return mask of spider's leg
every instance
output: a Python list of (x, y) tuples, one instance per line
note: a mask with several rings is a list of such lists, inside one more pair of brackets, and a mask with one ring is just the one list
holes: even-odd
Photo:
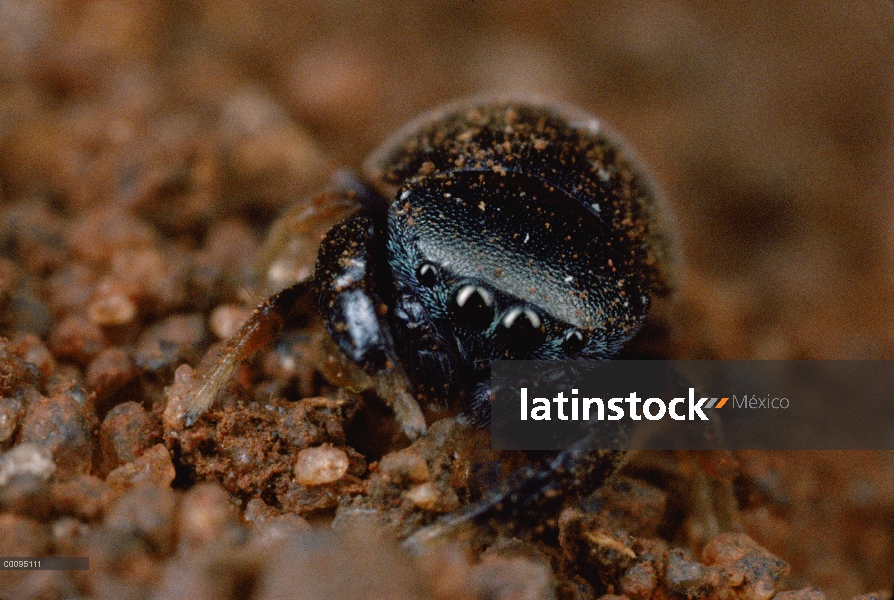
[(305, 281), (284, 289), (261, 303), (237, 333), (225, 344), (220, 353), (208, 358), (198, 369), (196, 376), (198, 382), (194, 392), (178, 406), (176, 415), (166, 415), (166, 421), (180, 423), (190, 426), (215, 403), (230, 383), (236, 371), (236, 367), (278, 336), (284, 324), (291, 322), (296, 317), (312, 309), (311, 299), (314, 294), (315, 286), (313, 281)]
[(425, 432), (425, 421), (417, 401), (410, 393), (410, 383), (398, 357), (387, 316), (389, 309), (381, 296), (390, 294), (386, 273), (378, 273), (377, 266), (386, 265), (383, 227), (381, 221), (372, 214), (360, 213), (346, 219), (331, 229), (321, 245), (315, 275), (320, 287), (319, 306), (332, 340), (349, 362), (360, 367), (370, 378), (368, 385), (392, 407), (403, 431), (412, 439)]

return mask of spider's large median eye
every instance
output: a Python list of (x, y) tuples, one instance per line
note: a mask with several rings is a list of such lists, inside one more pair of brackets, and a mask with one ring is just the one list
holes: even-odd
[(542, 322), (540, 316), (530, 308), (515, 306), (504, 313), (500, 321), (500, 329), (506, 340), (507, 350), (512, 354), (529, 351), (540, 347), (545, 339), (545, 334), (542, 328)]
[(562, 346), (564, 352), (568, 355), (573, 355), (578, 353), (584, 349), (589, 341), (587, 333), (582, 331), (579, 329), (571, 329), (566, 334)]
[(471, 284), (467, 284), (458, 288), (450, 304), (450, 312), (456, 324), (464, 328), (481, 330), (486, 329), (493, 320), (495, 312), (493, 295), (485, 288)]
[(417, 268), (417, 279), (422, 286), (429, 287), (434, 286), (437, 281), (439, 270), (436, 264), (428, 262), (424, 262)]

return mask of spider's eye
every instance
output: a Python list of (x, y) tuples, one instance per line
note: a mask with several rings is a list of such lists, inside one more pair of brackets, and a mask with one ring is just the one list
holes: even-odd
[(493, 296), (489, 290), (480, 286), (467, 284), (458, 288), (450, 304), (449, 310), (456, 324), (467, 329), (480, 330), (486, 329), (493, 320), (495, 312)]
[(504, 313), (500, 321), (500, 330), (506, 337), (506, 345), (511, 354), (529, 351), (540, 347), (545, 339), (545, 333), (542, 329), (542, 322), (540, 316), (530, 308), (518, 306), (510, 309)]
[(564, 352), (568, 355), (573, 355), (578, 353), (586, 347), (588, 340), (588, 335), (584, 332), (578, 329), (571, 329), (566, 334), (562, 346)]
[(417, 268), (417, 279), (422, 286), (429, 287), (434, 286), (437, 281), (439, 270), (435, 264), (428, 262), (424, 262)]

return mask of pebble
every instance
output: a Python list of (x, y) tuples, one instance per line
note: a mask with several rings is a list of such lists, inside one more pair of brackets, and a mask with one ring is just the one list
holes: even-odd
[(369, 508), (360, 506), (342, 505), (337, 508), (336, 514), (330, 525), (331, 531), (342, 533), (349, 533), (352, 531), (364, 531), (388, 526), (387, 525), (387, 518), (382, 512), (373, 508)]
[(279, 510), (269, 505), (259, 498), (252, 498), (247, 503), (244, 510), (243, 515), (244, 520), (253, 527), (258, 527), (267, 521), (281, 514)]
[(722, 572), (718, 569), (701, 564), (679, 550), (674, 550), (668, 557), (667, 565), (664, 580), (665, 585), (672, 591), (684, 596), (701, 598), (714, 595), (718, 589), (728, 588), (728, 583)]
[(303, 449), (297, 455), (294, 472), (296, 482), (302, 485), (313, 486), (336, 482), (346, 474), (349, 466), (349, 460), (347, 455), (343, 450), (326, 445)]
[(110, 347), (102, 351), (88, 366), (86, 372), (86, 383), (89, 389), (96, 392), (96, 402), (100, 403), (114, 394), (133, 379), (137, 373), (134, 363), (128, 352), (119, 347)]
[(20, 442), (31, 442), (50, 451), (59, 470), (56, 475), (63, 478), (80, 473), (87, 473), (91, 468), (92, 456), (91, 428), (83, 413), (82, 406), (69, 394), (58, 394), (50, 398), (39, 396), (29, 403), (21, 425)]
[(235, 91), (222, 105), (224, 118), (220, 130), (223, 152), (227, 160), (227, 170), (230, 174), (230, 185), (237, 184), (228, 192), (237, 198), (248, 197), (269, 209), (280, 211), (292, 202), (312, 190), (324, 186), (331, 173), (332, 165), (307, 131), (297, 127), (286, 110), (271, 96), (256, 89), (243, 88)]
[(21, 359), (10, 342), (4, 338), (0, 338), (0, 397), (11, 397), (21, 388), (28, 385), (33, 385), (37, 383), (39, 374), (36, 368)]
[(411, 488), (404, 493), (404, 497), (411, 501), (415, 505), (423, 510), (435, 512), (450, 512), (459, 507), (459, 500), (454, 489), (449, 487), (440, 488), (432, 482), (425, 482), (417, 485)]
[(620, 591), (632, 600), (649, 600), (658, 584), (658, 576), (655, 565), (651, 562), (640, 562), (628, 569), (621, 578), (619, 584)]
[(213, 600), (217, 598), (235, 598), (235, 594), (231, 589), (235, 586), (227, 585), (224, 581), (239, 574), (231, 571), (222, 573), (208, 569), (207, 561), (203, 561), (201, 556), (192, 555), (190, 556), (180, 556), (168, 561), (162, 566), (159, 580), (152, 594), (147, 596), (153, 600)]
[(440, 495), (437, 488), (434, 484), (428, 482), (414, 486), (404, 493), (404, 497), (409, 500), (418, 507), (424, 510), (432, 511), (436, 510)]
[(612, 478), (594, 494), (596, 510), (605, 526), (611, 529), (624, 531), (636, 537), (656, 537), (665, 513), (667, 502), (667, 493), (659, 488), (641, 480), (624, 477)]
[(407, 600), (431, 597), (426, 592), (427, 586), (408, 556), (397, 549), (384, 533), (380, 535), (370, 530), (352, 532), (317, 531), (293, 537), (278, 546), (277, 551), (270, 554), (258, 579), (253, 597), (262, 600), (289, 598), (294, 600), (368, 598), (396, 600)]
[(51, 532), (54, 546), (57, 553), (62, 556), (76, 556), (81, 549), (81, 545), (84, 537), (88, 534), (91, 528), (89, 525), (74, 517), (61, 517), (53, 522), (51, 526)]
[(22, 444), (4, 453), (0, 458), (0, 508), (11, 512), (38, 517), (44, 517), (51, 505), (48, 480), (55, 470), (55, 466), (47, 449), (31, 444)]
[[(774, 600), (826, 600), (826, 595), (821, 591), (812, 587), (808, 587), (799, 590), (795, 590), (779, 592), (774, 595)], [(853, 599), (863, 598), (865, 596), (858, 596)]]
[(224, 547), (242, 542), (246, 536), (245, 530), (239, 523), (238, 514), (233, 505), (229, 493), (219, 484), (211, 482), (198, 483), (185, 493), (182, 499), (177, 521), (180, 547), (186, 550), (208, 546)]
[(546, 561), (522, 556), (491, 556), (484, 554), (481, 563), (472, 568), (472, 577), (477, 593), (477, 597), (498, 600), (555, 600), (555, 593), (552, 570)]
[(49, 480), (56, 468), (51, 452), (45, 447), (26, 442), (18, 445), (0, 455), (0, 487), (6, 486), (13, 478), (22, 476), (33, 477), (44, 480)]
[(17, 398), (0, 398), (0, 445), (5, 445), (12, 442), (13, 436), (17, 429), (21, 418), (24, 414), (24, 407), (22, 401)]
[(45, 337), (50, 333), (53, 325), (53, 316), (45, 301), (28, 291), (20, 291), (12, 296), (7, 312), (13, 331), (28, 332), (36, 336)]
[(379, 462), (378, 471), (394, 483), (399, 483), (406, 479), (419, 483), (427, 482), (431, 477), (427, 463), (419, 453), (411, 448), (401, 450), (387, 454)]
[(61, 320), (55, 327), (49, 337), (49, 346), (56, 357), (72, 359), (83, 365), (87, 364), (101, 352), (105, 346), (104, 334), (98, 325), (79, 315), (70, 315)]
[(50, 532), (47, 527), (32, 519), (8, 513), (0, 514), (0, 556), (46, 556), (51, 542)]
[(49, 397), (62, 394), (70, 394), (79, 404), (83, 404), (88, 395), (86, 391), (86, 383), (82, 374), (79, 368), (73, 365), (67, 364), (60, 364), (56, 369), (48, 378), (45, 385), (46, 389), (46, 395)]
[(197, 355), (206, 338), (206, 333), (203, 314), (182, 314), (168, 317), (146, 329), (139, 338), (134, 353), (134, 361), (138, 367), (154, 371), (164, 368), (184, 358)]
[(141, 485), (148, 484), (158, 487), (168, 487), (173, 481), (176, 473), (167, 448), (161, 444), (156, 444), (134, 460), (117, 467), (109, 473), (106, 481), (113, 489), (121, 491)]
[(169, 555), (175, 547), (175, 522), (177, 499), (173, 490), (152, 485), (140, 485), (126, 492), (112, 506), (104, 523), (105, 528), (124, 532), (144, 539), (154, 553), (164, 556)]
[(131, 251), (154, 246), (157, 237), (150, 225), (136, 218), (131, 212), (118, 207), (98, 209), (83, 213), (81, 217), (69, 227), (68, 235), (71, 246), (77, 255), (89, 262), (99, 264), (108, 263), (125, 251)]
[(134, 461), (149, 448), (160, 441), (162, 434), (160, 421), (156, 416), (149, 413), (138, 403), (129, 401), (113, 407), (106, 415), (100, 428), (100, 471), (106, 474), (123, 464)]
[(777, 585), (790, 571), (789, 566), (783, 561), (770, 553), (745, 534), (739, 533), (725, 533), (713, 537), (702, 551), (702, 557), (705, 564), (718, 566), (728, 577), (732, 585), (736, 587), (741, 600), (768, 600), (773, 597)]
[(38, 371), (42, 379), (46, 379), (54, 372), (56, 365), (54, 358), (47, 347), (40, 338), (33, 334), (26, 333), (16, 335), (12, 341), (12, 345), (17, 355), (26, 363), (34, 366)]
[(94, 520), (100, 517), (107, 509), (113, 498), (113, 492), (106, 482), (93, 475), (79, 475), (67, 481), (52, 484), (50, 492), (54, 509), (60, 513), (74, 516), (84, 520)]
[(123, 292), (136, 303), (140, 314), (162, 314), (171, 312), (185, 304), (189, 298), (187, 290), (188, 259), (180, 253), (171, 249), (144, 248), (140, 249), (127, 249), (115, 254), (111, 259), (110, 277)]
[(118, 326), (132, 322), (138, 314), (138, 307), (123, 289), (112, 281), (107, 280), (100, 283), (97, 287), (93, 297), (87, 308), (87, 315), (90, 321), (101, 326)]
[(293, 513), (285, 513), (266, 520), (251, 531), (250, 542), (261, 546), (268, 546), (280, 543), (294, 536), (305, 534), (313, 531), (313, 527), (302, 517)]
[(212, 224), (207, 234), (202, 248), (195, 256), (196, 262), (191, 284), (191, 289), (199, 298), (208, 300), (212, 305), (217, 303), (223, 298), (230, 300), (238, 295), (240, 289), (244, 290), (247, 283), (252, 278), (258, 246), (257, 236), (248, 224), (238, 219), (231, 219)]
[(0, 258), (0, 305), (7, 301), (19, 287), (21, 278), (21, 273), (19, 268), (16, 263), (6, 258)]
[(68, 250), (61, 238), (65, 223), (59, 214), (50, 207), (48, 202), (33, 198), (22, 198), (10, 203), (4, 203), (4, 217), (0, 223), (0, 237), (7, 243), (12, 243), (15, 250), (13, 254), (24, 267), (26, 272), (36, 274), (51, 271), (63, 264), (69, 259)]
[(94, 271), (83, 263), (73, 263), (64, 266), (49, 276), (45, 282), (49, 304), (53, 312), (58, 315), (64, 315), (72, 313), (84, 313), (92, 297), (96, 279), (96, 275)]

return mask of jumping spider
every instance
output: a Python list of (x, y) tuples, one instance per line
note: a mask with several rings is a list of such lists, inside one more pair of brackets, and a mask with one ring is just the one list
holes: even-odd
[[(342, 372), (354, 388), (372, 389), (392, 407), (403, 432), (412, 439), (424, 434), (426, 425), (418, 400), (459, 406), (459, 420), (471, 427), (484, 427), (489, 419), (491, 361), (499, 359), (610, 359), (640, 330), (653, 298), (668, 291), (669, 246), (664, 215), (647, 177), (626, 145), (594, 117), (569, 108), (537, 103), (503, 101), (469, 102), (447, 106), (411, 123), (372, 154), (365, 165), (363, 181), (345, 185), (331, 197), (356, 206), (356, 211), (330, 229), (320, 247), (313, 277), (281, 291), (263, 301), (200, 384), (181, 417), (189, 427), (208, 408), (232, 378), (236, 365), (273, 339), (281, 327), (315, 304), (342, 359)], [(617, 468), (622, 452), (587, 453), (574, 448), (549, 456), (510, 477), (481, 500), (447, 517), (424, 537), (505, 504), (524, 504), (562, 487), (595, 487)]]

